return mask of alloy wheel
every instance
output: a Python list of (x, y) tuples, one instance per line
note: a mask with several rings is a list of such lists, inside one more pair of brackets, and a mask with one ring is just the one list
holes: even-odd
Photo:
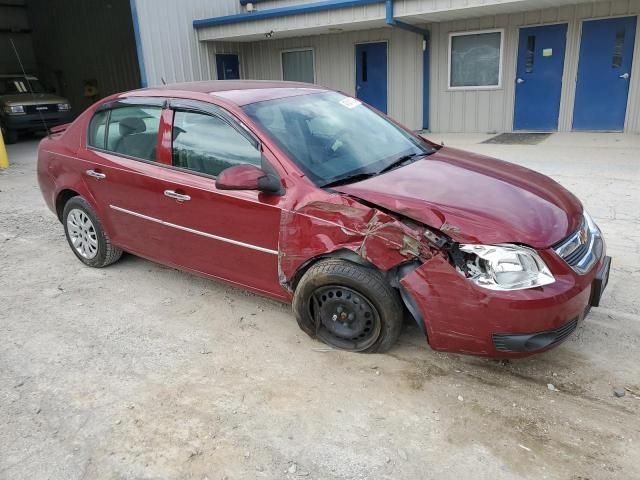
[(74, 208), (70, 210), (67, 219), (67, 231), (73, 247), (80, 256), (88, 260), (95, 258), (98, 252), (98, 237), (93, 223), (87, 214), (82, 210)]

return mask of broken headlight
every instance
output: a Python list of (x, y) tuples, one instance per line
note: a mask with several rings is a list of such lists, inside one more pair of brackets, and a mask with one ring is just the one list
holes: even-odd
[(507, 244), (499, 245), (460, 244), (459, 248), (464, 254), (465, 269), (464, 274), (477, 285), (487, 289), (504, 291), (525, 289), (547, 285), (553, 283), (555, 279), (541, 257), (532, 249), (520, 246)]

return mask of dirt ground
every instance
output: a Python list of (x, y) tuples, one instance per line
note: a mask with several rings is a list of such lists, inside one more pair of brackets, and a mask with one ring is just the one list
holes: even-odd
[[(35, 177), (36, 140), (9, 147), (12, 168), (0, 174), (0, 479), (441, 479), (640, 479), (640, 219), (640, 137), (606, 134), (599, 135), (557, 134), (535, 146), (483, 145), (483, 136), (433, 135), (432, 139), (506, 159), (549, 174), (580, 197), (603, 229), (613, 261), (611, 280), (601, 308), (595, 309), (568, 342), (548, 353), (524, 360), (503, 362), (430, 351), (416, 326), (407, 326), (396, 348), (384, 355), (349, 354), (330, 350), (300, 332), (288, 306), (130, 256), (104, 270), (85, 268), (68, 249), (61, 226), (42, 201)], [(628, 388), (622, 398), (614, 397), (613, 388)]]

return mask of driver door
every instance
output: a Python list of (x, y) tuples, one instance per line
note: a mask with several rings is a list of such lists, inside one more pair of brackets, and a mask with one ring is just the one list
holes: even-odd
[(172, 252), (172, 263), (187, 269), (226, 280), (258, 291), (285, 298), (289, 295), (278, 281), (278, 240), (280, 225), (282, 196), (253, 191), (223, 191), (216, 189), (215, 178), (223, 170), (231, 166), (248, 163), (267, 169), (269, 165), (257, 146), (251, 142), (242, 128), (229, 120), (228, 115), (216, 115), (209, 106), (204, 110), (199, 110), (190, 103), (181, 107), (180, 103), (172, 102), (173, 114), (171, 120), (171, 162), (174, 168), (165, 170), (163, 191), (158, 193), (164, 212), (163, 217), (172, 229), (170, 240)]

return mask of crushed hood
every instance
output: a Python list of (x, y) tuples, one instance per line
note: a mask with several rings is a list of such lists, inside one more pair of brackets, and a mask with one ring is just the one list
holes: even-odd
[(556, 243), (578, 228), (582, 214), (582, 205), (576, 197), (549, 177), (519, 166), (491, 158), (451, 148), (443, 148), (435, 153), (411, 164), (356, 183), (335, 187), (337, 191), (350, 195), (443, 231), (456, 241), (466, 243), (521, 243), (536, 248), (546, 248)]

